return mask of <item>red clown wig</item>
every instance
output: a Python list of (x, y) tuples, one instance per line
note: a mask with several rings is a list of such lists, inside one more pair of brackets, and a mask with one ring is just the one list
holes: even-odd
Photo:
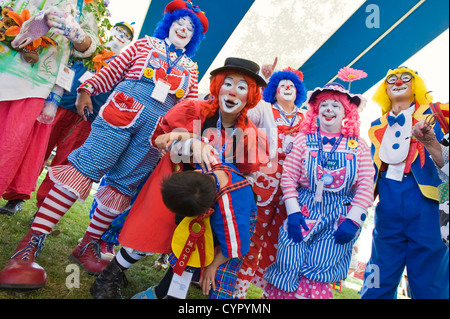
[[(220, 72), (213, 76), (210, 83), (210, 93), (212, 97), (212, 102), (211, 100), (206, 103), (203, 103), (202, 106), (204, 115), (208, 118), (212, 117), (217, 111), (219, 107), (219, 93), (220, 89), (224, 82), (225, 78), (229, 75), (238, 73), (237, 71), (229, 70), (227, 71)], [(247, 103), (241, 111), (240, 115), (237, 121), (237, 127), (243, 130), (247, 128), (248, 119), (246, 115), (249, 109), (255, 107), (261, 98), (261, 92), (260, 88), (257, 83), (252, 77), (247, 75), (243, 73), (240, 73), (244, 78), (248, 85), (248, 96)]]

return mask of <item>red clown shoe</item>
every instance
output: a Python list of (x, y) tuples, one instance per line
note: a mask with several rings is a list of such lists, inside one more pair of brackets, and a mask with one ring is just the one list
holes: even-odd
[(44, 287), (46, 282), (47, 276), (46, 272), (40, 265), (35, 262), (35, 259), (39, 254), (43, 246), (43, 242), (46, 236), (45, 234), (34, 233), (31, 229), (19, 244), (15, 252), (6, 265), (0, 273), (0, 288), (36, 289)]
[(73, 251), (69, 258), (74, 261), (81, 265), (84, 270), (88, 273), (92, 275), (97, 275), (101, 273), (111, 261), (101, 259), (100, 249), (100, 245), (99, 240), (97, 240), (88, 235), (85, 234), (82, 240)]

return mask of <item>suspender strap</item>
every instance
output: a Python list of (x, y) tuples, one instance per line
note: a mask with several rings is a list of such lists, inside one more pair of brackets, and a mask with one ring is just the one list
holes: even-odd
[(216, 199), (220, 198), (222, 196), (226, 193), (233, 191), (246, 186), (250, 184), (249, 183), (241, 173), (227, 166), (218, 164), (220, 165), (213, 166), (212, 171), (219, 170), (231, 171), (232, 172), (239, 175), (244, 178), (244, 180), (234, 183), (233, 183), (222, 188), (218, 191), (216, 195)]

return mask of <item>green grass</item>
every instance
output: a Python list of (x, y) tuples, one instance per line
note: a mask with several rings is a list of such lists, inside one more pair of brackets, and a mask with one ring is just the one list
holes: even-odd
[[(73, 272), (66, 272), (66, 267), (74, 263), (68, 257), (77, 244), (78, 239), (82, 237), (90, 221), (89, 212), (93, 198), (91, 194), (84, 204), (77, 202), (55, 227), (54, 232), (49, 235), (44, 242), (45, 246), (37, 260), (37, 261), (47, 272), (48, 277), (46, 286), (42, 289), (34, 290), (14, 290), (0, 289), (0, 299), (7, 298), (30, 299), (52, 299), (57, 298), (66, 299), (91, 299), (89, 289), (96, 277), (87, 274), (80, 267), (79, 276), (80, 288), (66, 288), (66, 280)], [(22, 212), (13, 216), (0, 215), (0, 262), (1, 268), (6, 263), (23, 237), (27, 233), (31, 221), (36, 211), (36, 203), (34, 192), (32, 198), (24, 204)], [(156, 256), (149, 256), (136, 264), (126, 272), (129, 283), (128, 287), (122, 289), (123, 295), (128, 298), (138, 292), (146, 289), (151, 285), (158, 283), (165, 273), (152, 268)], [(41, 175), (37, 185), (39, 185), (45, 175)], [(0, 206), (4, 205), (6, 201), (0, 199)]]
[[(55, 227), (54, 232), (49, 235), (44, 242), (45, 246), (37, 260), (37, 261), (47, 272), (48, 277), (46, 286), (42, 289), (32, 290), (22, 290), (0, 289), (0, 299), (92, 299), (89, 290), (95, 278), (94, 276), (89, 275), (79, 268), (79, 288), (68, 288), (65, 281), (75, 275), (70, 269), (66, 273), (66, 268), (74, 263), (68, 257), (77, 244), (78, 239), (82, 237), (90, 221), (88, 213), (93, 199), (91, 194), (84, 204), (77, 202)], [(13, 253), (21, 239), (28, 232), (30, 223), (36, 211), (36, 204), (35, 193), (33, 193), (32, 198), (24, 204), (22, 212), (13, 216), (0, 215), (0, 267), (3, 267)], [(150, 286), (155, 285), (161, 280), (165, 272), (152, 267), (157, 255), (153, 255), (145, 258), (134, 265), (126, 272), (129, 285), (121, 290), (125, 298), (130, 298), (135, 294), (146, 289)], [(355, 290), (343, 287), (342, 292), (334, 291), (334, 298), (339, 299), (359, 299), (359, 295)], [(191, 285), (187, 297), (189, 299), (207, 299), (196, 285)], [(261, 289), (251, 285), (247, 294), (247, 299), (259, 299), (262, 293)], [(0, 207), (7, 202), (0, 198)], [(43, 179), (45, 172), (38, 181), (38, 186)]]

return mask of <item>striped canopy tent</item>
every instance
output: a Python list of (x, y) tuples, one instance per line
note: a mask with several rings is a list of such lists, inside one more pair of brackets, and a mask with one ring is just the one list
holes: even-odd
[[(254, 60), (260, 63), (271, 63), (274, 57), (298, 49), (297, 57), (290, 57), (291, 66), (299, 68), (304, 74), (306, 88), (311, 89), (336, 80), (337, 71), (344, 66), (364, 70), (369, 76), (363, 81), (357, 81), (352, 85), (354, 92), (365, 92), (385, 75), (388, 69), (396, 67), (400, 65), (449, 28), (449, 2), (440, 0), (404, 0), (400, 1), (380, 0), (375, 1), (289, 0), (229, 0), (225, 1), (193, 0), (193, 4), (198, 5), (207, 15), (210, 25), (206, 36), (193, 60), (199, 64), (199, 79), (206, 74), (212, 64), (216, 62), (216, 67), (221, 66), (226, 56), (215, 61), (221, 50), (227, 51), (227, 42), (237, 37), (242, 40), (240, 44), (230, 44), (237, 48), (231, 53)], [(156, 23), (160, 19), (168, 0), (151, 0), (139, 37), (152, 34)], [(307, 60), (301, 53), (305, 47), (309, 52), (315, 36), (323, 37), (323, 31), (319, 29), (325, 24), (332, 33), (324, 42), (315, 47)], [(275, 44), (271, 43), (270, 36), (277, 37), (277, 33), (283, 39)], [(280, 32), (280, 28), (289, 29), (292, 33)], [(263, 16), (259, 21), (255, 17), (257, 13)], [(260, 52), (273, 52), (270, 57)], [(251, 25), (244, 28), (248, 19)], [(244, 35), (239, 35), (239, 30), (243, 30)], [(316, 27), (308, 27), (316, 22)], [(257, 61), (266, 57), (267, 61)]]
[[(192, 0), (193, 4), (199, 6), (206, 14), (209, 20), (209, 30), (193, 60), (199, 64), (199, 93), (208, 94), (210, 71), (223, 65), (225, 57), (234, 56), (250, 59), (262, 65), (272, 63), (278, 57), (277, 71), (289, 66), (303, 71), (306, 88), (311, 90), (332, 81), (341, 81), (336, 78), (338, 70), (345, 66), (365, 71), (368, 75), (365, 79), (351, 83), (351, 92), (364, 94), (369, 101), (368, 108), (362, 114), (362, 134), (365, 139), (371, 121), (381, 115), (380, 109), (375, 105), (370, 105), (374, 87), (382, 80), (389, 69), (398, 67), (409, 61), (416, 62), (415, 57), (420, 56), (420, 63), (408, 66), (417, 70), (426, 81), (428, 89), (441, 94), (440, 102), (448, 102), (448, 76), (449, 2), (441, 0), (404, 0), (400, 1), (380, 0), (375, 1), (353, 0), (231, 0), (224, 1), (213, 0)], [(156, 24), (169, 0), (151, 0), (139, 37), (152, 34)], [(425, 64), (422, 56), (427, 56)]]

